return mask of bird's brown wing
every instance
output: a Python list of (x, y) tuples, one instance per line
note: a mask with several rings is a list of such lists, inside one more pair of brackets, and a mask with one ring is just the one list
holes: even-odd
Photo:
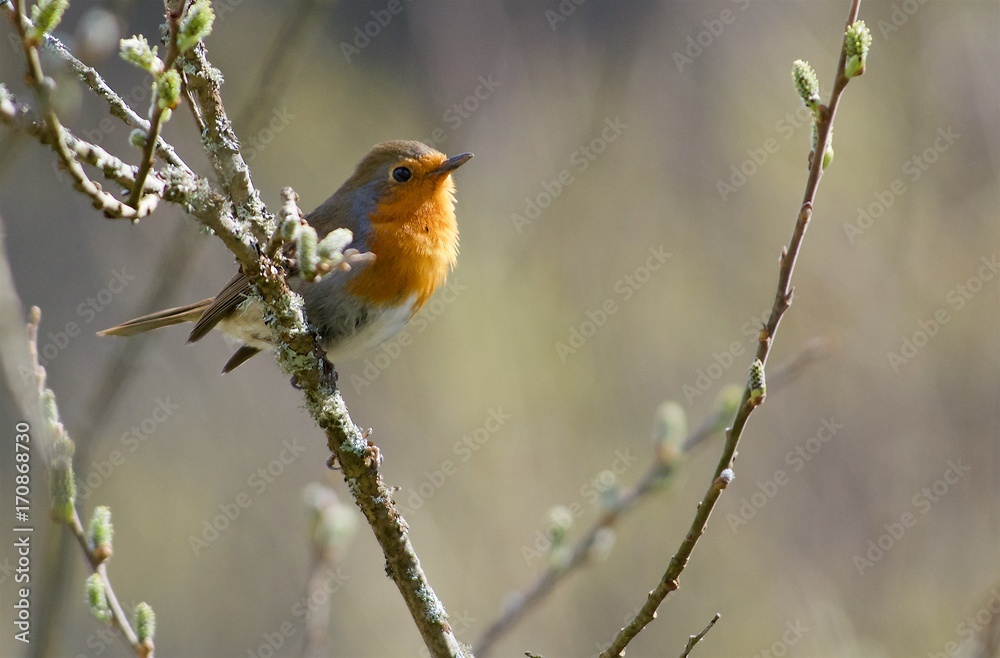
[[(215, 298), (213, 302), (198, 319), (187, 341), (195, 342), (207, 334), (224, 318), (234, 311), (251, 294), (251, 286), (247, 277), (240, 270)], [(306, 216), (305, 220), (317, 230), (318, 237), (322, 239), (333, 229), (343, 227), (351, 229), (354, 239), (351, 246), (362, 251), (366, 250), (365, 235), (358, 220), (353, 218), (342, 196), (335, 194)], [(294, 262), (295, 252), (294, 243), (286, 245), (283, 249), (284, 256)]]
[(240, 304), (250, 295), (251, 285), (247, 277), (240, 270), (216, 296), (211, 304), (198, 319), (189, 337), (188, 342), (198, 341), (211, 331), (221, 320), (233, 313)]

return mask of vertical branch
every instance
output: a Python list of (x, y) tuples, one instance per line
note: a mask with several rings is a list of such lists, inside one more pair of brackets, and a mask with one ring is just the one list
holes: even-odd
[[(149, 121), (150, 125), (145, 140), (136, 177), (136, 181), (128, 200), (129, 205), (136, 206), (144, 193), (145, 183), (152, 168), (157, 144), (160, 140), (160, 133), (166, 118), (169, 114), (165, 103), (160, 99), (157, 90), (159, 85), (154, 85), (152, 112)], [(168, 52), (164, 64), (165, 71), (171, 71), (180, 53), (178, 46), (178, 28), (181, 14), (167, 11), (168, 37)]]
[[(629, 624), (622, 628), (610, 646), (601, 654), (601, 658), (621, 656), (632, 639), (655, 618), (656, 610), (668, 594), (679, 587), (678, 579), (684, 569), (697, 542), (706, 530), (709, 517), (722, 492), (733, 479), (733, 468), (740, 438), (750, 415), (763, 400), (748, 384), (731, 427), (727, 432), (725, 445), (712, 481), (700, 504), (688, 532), (656, 587), (650, 592), (645, 603)], [(823, 170), (825, 155), (829, 146), (833, 120), (843, 92), (849, 79), (845, 74), (848, 52), (848, 40), (844, 39), (829, 105), (816, 107), (815, 124), (816, 138), (810, 164), (810, 170), (802, 202), (788, 247), (782, 250), (776, 294), (768, 321), (761, 331), (755, 362), (763, 369), (783, 314), (790, 306), (793, 292), (791, 277), (813, 210), (814, 201)], [(846, 24), (848, 28), (857, 21), (861, 0), (853, 0)]]

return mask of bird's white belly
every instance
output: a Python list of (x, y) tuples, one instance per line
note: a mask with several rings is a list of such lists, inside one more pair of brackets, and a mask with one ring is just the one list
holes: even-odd
[(366, 351), (379, 345), (394, 335), (404, 327), (411, 317), (415, 295), (405, 303), (397, 306), (380, 309), (369, 309), (369, 314), (377, 314), (355, 333), (341, 337), (337, 340), (324, 345), (328, 360), (335, 364), (345, 359), (353, 358)]
[[(413, 305), (416, 299), (415, 295), (399, 306), (367, 309), (367, 320), (353, 333), (339, 336), (333, 340), (327, 340), (322, 346), (326, 350), (328, 360), (335, 364), (343, 360), (353, 358), (370, 349), (374, 348), (394, 335), (405, 326), (411, 317)], [(223, 332), (245, 344), (265, 350), (273, 349), (270, 339), (270, 331), (261, 320), (263, 308), (257, 299), (249, 299), (234, 315), (219, 322), (219, 327)]]

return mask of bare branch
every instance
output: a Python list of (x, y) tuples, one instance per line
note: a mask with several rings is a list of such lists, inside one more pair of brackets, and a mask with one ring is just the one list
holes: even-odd
[[(650, 592), (645, 603), (630, 623), (623, 628), (609, 647), (601, 654), (601, 658), (621, 656), (632, 639), (655, 618), (656, 610), (669, 593), (678, 588), (678, 579), (685, 567), (697, 542), (704, 532), (710, 515), (725, 486), (720, 484), (725, 473), (731, 476), (736, 457), (738, 444), (749, 416), (762, 400), (752, 395), (749, 385), (745, 391), (731, 428), (727, 432), (726, 444), (711, 483), (699, 506), (689, 530), (657, 586)], [(798, 254), (812, 215), (814, 201), (823, 170), (825, 154), (829, 145), (832, 123), (843, 92), (848, 81), (844, 74), (847, 57), (846, 40), (842, 47), (835, 80), (829, 104), (819, 108), (816, 118), (816, 141), (803, 200), (788, 247), (782, 250), (777, 289), (768, 322), (760, 333), (756, 359), (765, 364), (781, 318), (790, 305), (792, 297), (791, 277)], [(859, 12), (860, 0), (852, 0), (846, 26), (856, 23)]]
[(698, 634), (690, 636), (685, 648), (685, 649), (680, 658), (688, 658), (695, 645), (702, 640), (715, 625), (722, 615), (717, 612), (707, 626)]

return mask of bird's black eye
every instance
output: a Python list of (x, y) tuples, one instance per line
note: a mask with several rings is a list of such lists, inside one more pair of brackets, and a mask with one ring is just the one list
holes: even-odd
[(395, 181), (402, 183), (404, 183), (411, 179), (412, 173), (410, 169), (406, 167), (401, 166), (395, 168), (392, 172), (392, 176)]

